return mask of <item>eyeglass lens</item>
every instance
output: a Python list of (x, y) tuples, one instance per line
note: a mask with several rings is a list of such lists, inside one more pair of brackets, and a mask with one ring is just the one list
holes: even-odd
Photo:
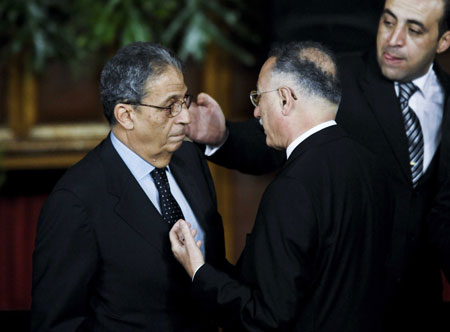
[(192, 96), (188, 94), (184, 97), (183, 101), (181, 101), (173, 103), (171, 110), (171, 116), (173, 116), (173, 117), (179, 114), (182, 110), (183, 105), (185, 104), (187, 109), (188, 108), (189, 108), (191, 104), (192, 100)]
[(258, 107), (260, 98), (260, 94), (256, 91), (252, 91), (250, 94), (250, 98), (252, 103), (255, 107)]

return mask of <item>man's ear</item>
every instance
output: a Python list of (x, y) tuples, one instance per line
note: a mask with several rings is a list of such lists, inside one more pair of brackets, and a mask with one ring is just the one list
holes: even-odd
[(439, 54), (444, 52), (449, 48), (450, 44), (450, 30), (447, 30), (440, 38), (438, 42), (438, 45), (436, 53)]
[(134, 111), (131, 105), (124, 104), (120, 104), (120, 103), (115, 106), (114, 111), (114, 115), (119, 125), (120, 125), (125, 129), (130, 130), (134, 128), (134, 124), (133, 113)]
[(283, 88), (279, 88), (278, 92), (281, 100), (282, 114), (286, 116), (286, 114), (287, 116), (293, 107), (294, 99), (292, 98), (292, 94), (289, 88), (285, 87), (281, 87)]

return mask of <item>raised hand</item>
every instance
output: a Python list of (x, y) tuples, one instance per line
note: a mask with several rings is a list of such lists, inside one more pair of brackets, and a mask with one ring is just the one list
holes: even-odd
[(197, 103), (193, 102), (190, 107), (189, 110), (191, 122), (186, 128), (186, 133), (189, 138), (198, 143), (211, 145), (212, 146), (220, 145), (223, 141), (226, 133), (225, 118), (220, 106), (212, 97), (205, 93), (200, 93), (197, 97)]

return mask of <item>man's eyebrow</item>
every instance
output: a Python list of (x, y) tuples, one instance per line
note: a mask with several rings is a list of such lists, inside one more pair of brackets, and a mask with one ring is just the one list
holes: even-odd
[(413, 24), (419, 26), (422, 30), (427, 31), (428, 31), (428, 30), (422, 22), (416, 20), (410, 19), (408, 20), (407, 21), (408, 24)]
[(163, 104), (165, 104), (170, 101), (176, 101), (184, 97), (187, 93), (186, 91), (186, 93), (182, 95), (178, 93), (175, 93), (168, 96), (163, 102)]
[(396, 19), (397, 19), (397, 17), (392, 11), (387, 8), (384, 9), (382, 14), (387, 14), (391, 16)]
[[(407, 22), (407, 24), (413, 24), (419, 26), (422, 30), (427, 31), (429, 31), (428, 30), (422, 22), (413, 19), (409, 19), (405, 22)], [(387, 8), (385, 8), (383, 12), (383, 14), (386, 14), (393, 17), (393, 18), (397, 20), (398, 19), (396, 15), (390, 10)]]

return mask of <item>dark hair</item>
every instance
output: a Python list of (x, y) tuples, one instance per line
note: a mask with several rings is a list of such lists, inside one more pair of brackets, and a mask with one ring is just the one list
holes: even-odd
[(448, 29), (449, 31), (450, 23), (450, 0), (442, 0), (444, 3), (444, 9), (443, 14), (439, 21), (439, 39)]
[(303, 42), (292, 42), (273, 48), (268, 56), (276, 57), (273, 72), (276, 73), (293, 74), (297, 83), (301, 89), (311, 95), (319, 96), (335, 104), (339, 104), (341, 97), (340, 81), (339, 81), (335, 56), (328, 48), (317, 42), (307, 41)]
[(181, 71), (182, 67), (180, 60), (169, 50), (160, 45), (147, 42), (137, 42), (128, 45), (119, 50), (105, 65), (101, 73), (100, 84), (101, 102), (102, 100), (104, 114), (111, 126), (115, 124), (114, 109), (117, 103), (125, 101), (139, 103), (145, 96), (145, 88), (148, 81), (154, 77), (164, 72), (168, 66), (172, 66)]

